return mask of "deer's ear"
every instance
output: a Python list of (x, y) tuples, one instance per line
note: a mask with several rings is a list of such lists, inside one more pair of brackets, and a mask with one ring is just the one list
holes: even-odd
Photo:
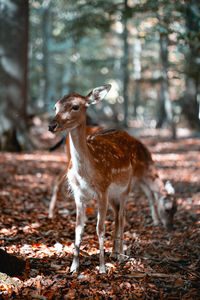
[(103, 99), (107, 94), (111, 88), (111, 85), (110, 84), (106, 84), (108, 85), (104, 85), (99, 87), (94, 88), (86, 97), (87, 101), (87, 104), (85, 105), (89, 106), (91, 104), (95, 104), (102, 100), (103, 100)]

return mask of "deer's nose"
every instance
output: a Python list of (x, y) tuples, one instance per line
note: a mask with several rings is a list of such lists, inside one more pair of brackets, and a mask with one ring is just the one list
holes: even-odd
[(58, 124), (57, 123), (57, 122), (54, 123), (49, 125), (48, 129), (50, 130), (48, 131), (54, 132), (54, 131), (56, 128)]

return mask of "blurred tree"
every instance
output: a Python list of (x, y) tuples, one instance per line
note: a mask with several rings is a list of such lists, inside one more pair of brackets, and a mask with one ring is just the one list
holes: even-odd
[(139, 35), (138, 26), (139, 28), (139, 18), (136, 14), (136, 23), (135, 27), (136, 31), (136, 36), (133, 45), (133, 74), (132, 74), (134, 81), (134, 102), (133, 115), (136, 119), (137, 115), (137, 109), (140, 102), (140, 84), (142, 67), (141, 64), (141, 54), (142, 50), (141, 41)]
[(190, 125), (195, 128), (200, 126), (200, 120), (199, 115), (200, 109), (198, 100), (198, 96), (200, 87), (200, 4), (199, 0), (190, 0), (186, 2), (183, 12), (185, 13), (186, 29), (186, 43), (187, 47), (186, 58), (185, 74), (186, 78), (186, 87), (185, 94), (183, 98), (183, 112), (187, 119)]
[(27, 68), (28, 60), (27, 62), (28, 38), (28, 18), (29, 8), (28, 1), (18, 0), (12, 0), (8, 1), (0, 1), (0, 28), (1, 26), (0, 37), (1, 50), (0, 57), (0, 91), (1, 95), (0, 108), (0, 150), (19, 150), (22, 148), (27, 149), (31, 149), (31, 144), (27, 135), (26, 126), (27, 92)]
[(52, 92), (51, 86), (51, 82), (52, 78), (51, 73), (51, 67), (50, 63), (51, 61), (49, 55), (50, 57), (51, 48), (50, 50), (51, 44), (51, 22), (50, 18), (51, 10), (51, 0), (44, 0), (41, 6), (42, 27), (41, 25), (42, 31), (42, 37), (43, 41), (42, 54), (43, 74), (43, 82), (42, 86), (43, 88), (42, 95), (42, 99), (43, 103), (42, 105), (45, 110), (47, 109), (49, 100), (50, 100), (53, 95), (52, 96), (51, 90)]
[[(76, 90), (80, 92), (84, 92), (96, 85), (103, 84), (109, 77), (110, 66), (114, 61), (114, 57), (106, 55), (105, 40), (104, 35), (109, 32), (112, 21), (110, 16), (113, 14), (113, 1), (82, 1), (62, 0), (58, 2), (54, 0), (42, 0), (37, 2), (31, 1), (31, 53), (31, 65), (30, 76), (32, 84), (31, 87), (31, 94), (39, 100), (34, 104), (43, 107), (43, 99), (46, 98), (49, 106), (51, 106), (51, 101), (55, 103), (55, 98), (59, 97), (64, 93), (69, 93)], [(47, 96), (41, 97), (39, 94), (38, 85), (42, 88)], [(47, 94), (49, 89), (51, 89), (50, 95)], [(40, 67), (42, 61), (42, 68)]]
[(174, 20), (173, 12), (175, 7), (175, 5), (171, 3), (171, 1), (160, 0), (155, 3), (154, 1), (148, 0), (144, 5), (143, 9), (146, 11), (150, 11), (153, 17), (154, 15), (157, 19), (153, 28), (159, 37), (158, 42), (159, 40), (159, 70), (161, 75), (159, 79), (160, 83), (160, 95), (157, 110), (157, 122), (156, 127), (161, 128), (165, 123), (171, 128), (172, 137), (176, 139), (176, 131), (173, 114), (172, 102), (170, 96), (168, 74), (170, 64), (169, 59), (169, 46), (170, 40), (169, 36), (171, 32), (170, 25)]
[[(84, 94), (93, 87), (106, 82), (113, 83), (114, 87), (108, 95), (108, 101), (93, 109), (98, 109), (98, 117), (106, 112), (106, 107), (111, 106), (107, 111), (114, 121), (125, 120), (123, 125), (127, 125), (127, 116), (136, 116), (145, 121), (158, 119), (158, 128), (166, 124), (171, 126), (173, 135), (175, 129), (172, 105), (176, 99), (180, 99), (183, 95), (184, 89), (184, 68), (185, 60), (189, 63), (189, 59), (184, 60), (185, 49), (191, 49), (189, 45), (197, 41), (197, 35), (192, 34), (193, 30), (187, 30), (185, 20), (190, 19), (186, 14), (187, 2), (176, 0), (144, 0), (79, 0), (75, 1), (71, 0), (31, 0), (31, 47), (30, 74), (31, 84), (30, 88), (31, 96), (31, 102), (41, 110), (43, 106), (45, 111), (51, 108), (56, 99), (64, 94), (74, 91)], [(198, 76), (198, 67), (191, 77), (193, 84)], [(193, 13), (197, 0), (191, 0)], [(194, 90), (187, 75), (187, 86), (192, 86), (192, 93)], [(197, 54), (194, 61), (199, 66)], [(188, 66), (187, 70), (194, 70), (194, 63), (192, 68)], [(180, 112), (180, 102), (176, 103)], [(185, 97), (189, 102), (189, 97)], [(115, 103), (115, 108), (111, 105)], [(150, 123), (154, 126), (155, 122)]]
[(122, 12), (123, 13), (122, 17), (123, 21), (123, 32), (122, 34), (124, 47), (123, 52), (122, 60), (123, 76), (123, 101), (124, 99), (123, 105), (124, 103), (123, 112), (123, 126), (126, 127), (127, 127), (128, 108), (129, 100), (128, 94), (129, 76), (129, 71), (128, 67), (129, 61), (129, 54), (128, 35), (128, 30), (127, 25), (129, 8), (128, 7), (128, 0), (124, 0), (124, 8)]
[(168, 70), (169, 66), (168, 55), (168, 44), (169, 44), (167, 32), (160, 32), (160, 52), (161, 66), (162, 78), (160, 92), (160, 100), (158, 108), (159, 108), (157, 115), (158, 114), (157, 128), (161, 128), (165, 121), (171, 128), (172, 136), (175, 140), (176, 136), (176, 131), (173, 114), (172, 103), (170, 99), (169, 91)]

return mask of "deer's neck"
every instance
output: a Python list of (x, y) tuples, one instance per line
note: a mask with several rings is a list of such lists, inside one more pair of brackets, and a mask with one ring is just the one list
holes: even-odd
[(84, 169), (88, 167), (89, 167), (89, 160), (90, 162), (89, 156), (89, 152), (86, 140), (86, 126), (85, 124), (81, 124), (81, 125), (72, 130), (69, 134), (70, 147), (70, 151), (73, 168), (79, 173)]

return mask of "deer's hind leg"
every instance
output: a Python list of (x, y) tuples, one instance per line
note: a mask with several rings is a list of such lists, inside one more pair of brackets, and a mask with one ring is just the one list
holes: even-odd
[(124, 236), (125, 216), (125, 208), (127, 197), (127, 193), (120, 196), (120, 200), (116, 199), (111, 199), (110, 202), (114, 212), (114, 225), (113, 238), (113, 242), (112, 257), (115, 258), (119, 259), (121, 261), (123, 258), (123, 248)]
[(113, 240), (112, 257), (115, 258), (117, 258), (119, 254), (119, 214), (120, 204), (118, 199), (111, 199), (110, 202), (111, 205), (114, 213), (114, 223)]
[(97, 234), (99, 242), (100, 258), (99, 274), (107, 272), (106, 271), (105, 267), (104, 248), (104, 244), (105, 226), (105, 222), (107, 210), (107, 206), (108, 202), (107, 195), (103, 195), (103, 197), (99, 200), (98, 207), (97, 224), (96, 228), (97, 230)]
[(143, 191), (147, 197), (150, 205), (151, 210), (151, 214), (153, 221), (153, 222), (155, 226), (159, 224), (159, 219), (157, 206), (156, 199), (154, 193), (151, 188), (150, 184), (141, 184), (141, 187)]
[(124, 251), (123, 247), (124, 241), (124, 235), (125, 217), (125, 208), (128, 195), (127, 194), (123, 194), (122, 196), (121, 194), (120, 201), (119, 218), (119, 260), (122, 261), (123, 261), (124, 257)]

